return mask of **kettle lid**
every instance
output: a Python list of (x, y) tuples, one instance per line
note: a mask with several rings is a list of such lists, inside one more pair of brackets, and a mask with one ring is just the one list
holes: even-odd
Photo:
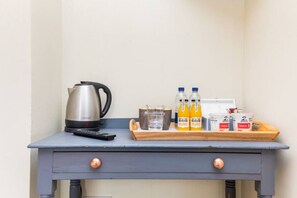
[(80, 83), (73, 85), (76, 86), (91, 86), (89, 85), (94, 86), (92, 84), (88, 83)]

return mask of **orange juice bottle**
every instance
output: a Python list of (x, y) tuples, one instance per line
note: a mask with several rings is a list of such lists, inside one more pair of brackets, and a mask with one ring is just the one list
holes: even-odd
[(193, 131), (201, 131), (202, 129), (202, 112), (200, 102), (200, 97), (198, 93), (198, 89), (197, 87), (193, 87), (192, 90), (192, 94), (190, 98), (191, 102), (190, 113), (190, 130)]
[(184, 100), (180, 100), (180, 105), (178, 111), (178, 124), (177, 122), (178, 127), (177, 127), (179, 131), (189, 131), (190, 127), (190, 123), (189, 118), (190, 118), (190, 114), (188, 106), (188, 100), (186, 99)]

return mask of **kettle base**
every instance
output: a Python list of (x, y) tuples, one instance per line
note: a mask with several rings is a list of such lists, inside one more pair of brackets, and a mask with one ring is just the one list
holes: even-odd
[(73, 133), (74, 132), (78, 130), (85, 130), (92, 131), (96, 131), (96, 132), (100, 130), (100, 128), (99, 127), (89, 128), (74, 128), (65, 126), (64, 131), (67, 132)]
[(69, 120), (65, 119), (65, 126), (71, 128), (96, 128), (100, 126), (100, 120), (92, 121), (81, 121)]
[(85, 129), (93, 131), (99, 131), (100, 129), (100, 121), (79, 121), (69, 120), (65, 119), (65, 132), (72, 132), (73, 130), (80, 129)]

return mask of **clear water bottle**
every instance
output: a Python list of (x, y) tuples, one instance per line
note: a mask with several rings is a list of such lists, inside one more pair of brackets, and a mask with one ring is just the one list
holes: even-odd
[(178, 94), (176, 95), (175, 102), (175, 123), (177, 126), (178, 120), (178, 109), (180, 105), (181, 102), (179, 101), (184, 101), (188, 98), (187, 97), (184, 91), (185, 91), (185, 88), (183, 87), (179, 87), (178, 90)]

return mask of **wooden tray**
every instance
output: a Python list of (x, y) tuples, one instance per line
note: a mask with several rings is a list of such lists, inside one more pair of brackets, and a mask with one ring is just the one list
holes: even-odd
[(277, 136), (278, 136), (280, 132), (272, 126), (265, 124), (261, 122), (253, 122), (259, 125), (259, 128), (255, 131), (246, 132), (234, 131), (227, 132), (201, 131), (197, 132), (189, 131), (182, 132), (177, 130), (175, 127), (175, 123), (171, 123), (169, 130), (165, 131), (155, 131), (141, 130), (139, 126), (139, 122), (136, 122), (133, 118), (130, 122), (129, 126), (131, 134), (134, 140), (205, 140), (228, 141), (274, 141)]

